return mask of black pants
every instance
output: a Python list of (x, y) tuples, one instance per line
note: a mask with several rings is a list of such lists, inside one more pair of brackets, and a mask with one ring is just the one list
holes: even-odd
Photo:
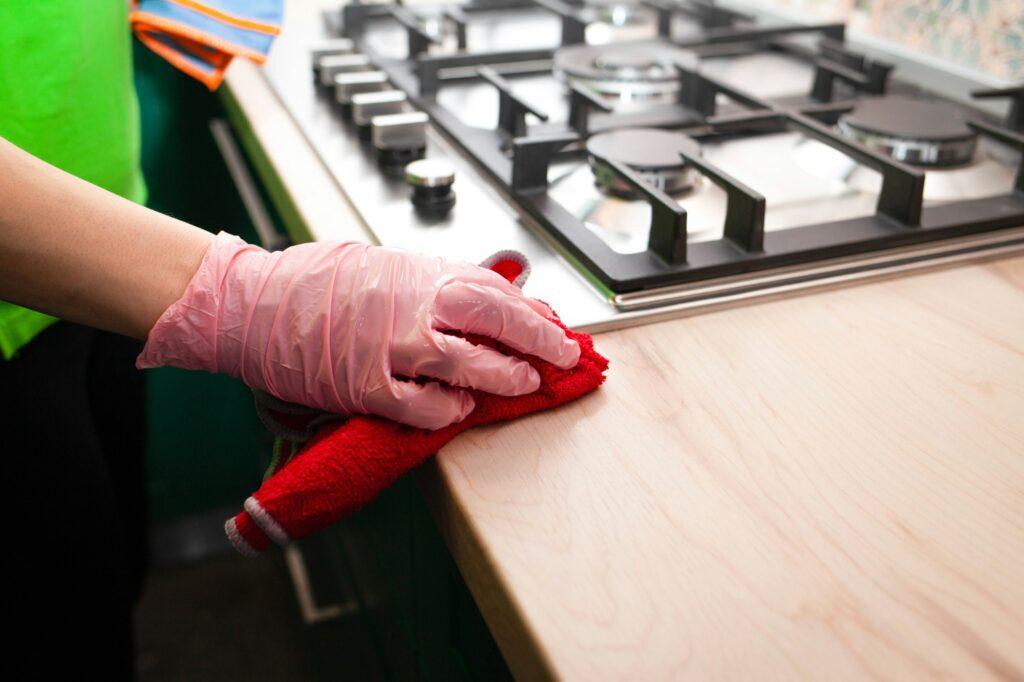
[(140, 590), (145, 566), (145, 496), (143, 463), (145, 398), (143, 374), (134, 369), (134, 359), (141, 347), (137, 341), (60, 321), (40, 334), (11, 361), (0, 361), (0, 428), (5, 488), (13, 493), (6, 501), (6, 565), (14, 567), (14, 578), (4, 578), (9, 597), (5, 611), (15, 631), (7, 668), (16, 670), (18, 679), (58, 679), (71, 670), (74, 678), (129, 679), (134, 669), (131, 612)]

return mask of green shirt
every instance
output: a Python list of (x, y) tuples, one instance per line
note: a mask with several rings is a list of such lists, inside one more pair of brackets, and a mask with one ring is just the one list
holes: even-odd
[[(127, 0), (1, 0), (0, 5), (0, 136), (38, 157), (66, 171), (138, 203), (145, 202), (146, 191), (140, 167), (140, 139), (138, 106), (132, 78), (131, 41)], [(55, 319), (0, 300), (0, 352), (6, 360)]]

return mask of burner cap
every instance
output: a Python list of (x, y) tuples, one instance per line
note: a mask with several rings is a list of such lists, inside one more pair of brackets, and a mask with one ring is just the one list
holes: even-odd
[(633, 199), (638, 193), (601, 159), (608, 159), (622, 163), (634, 170), (653, 186), (669, 194), (676, 194), (690, 189), (694, 185), (695, 173), (680, 156), (680, 151), (695, 155), (700, 154), (700, 145), (694, 139), (679, 133), (654, 128), (633, 128), (616, 130), (591, 136), (587, 141), (586, 147), (598, 187), (614, 195)]
[(614, 73), (622, 77), (635, 78), (662, 78), (675, 73), (669, 64), (667, 72), (666, 65), (652, 58), (652, 55), (642, 52), (610, 52), (606, 54), (601, 54), (594, 58), (593, 66), (605, 72)]
[(844, 134), (872, 148), (883, 152), (900, 161), (918, 165), (944, 166), (962, 164), (971, 160), (977, 143), (977, 134), (966, 124), (961, 110), (949, 103), (923, 100), (900, 96), (890, 96), (864, 99), (858, 102), (853, 111), (841, 117), (839, 127)]
[(625, 164), (636, 170), (663, 170), (683, 167), (685, 163), (678, 153), (683, 152), (695, 155), (700, 153), (700, 146), (697, 141), (683, 134), (655, 128), (626, 128), (598, 134), (589, 138), (586, 143), (587, 152), (592, 155), (617, 161)]
[(620, 7), (633, 8), (640, 7), (642, 4), (633, 0), (584, 0), (583, 4), (588, 7), (597, 8), (611, 8)]
[(554, 54), (554, 71), (567, 80), (580, 82), (601, 94), (629, 102), (655, 102), (672, 101), (679, 93), (680, 81), (675, 64), (695, 64), (694, 54), (663, 41), (647, 41), (614, 43), (606, 45), (576, 45), (560, 49)]
[(634, 0), (584, 0), (583, 5), (592, 10), (595, 19), (616, 26), (623, 26), (639, 24), (650, 19), (652, 13), (650, 8)]

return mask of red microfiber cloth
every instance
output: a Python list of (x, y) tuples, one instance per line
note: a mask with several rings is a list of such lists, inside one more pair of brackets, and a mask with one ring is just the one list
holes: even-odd
[[(504, 421), (560, 405), (595, 390), (602, 382), (609, 362), (595, 351), (590, 335), (566, 329), (568, 335), (579, 343), (582, 352), (578, 365), (563, 371), (544, 361), (518, 353), (490, 339), (470, 336), (472, 342), (489, 345), (530, 362), (541, 374), (541, 387), (532, 394), (508, 397), (473, 391), (477, 406), (465, 420), (436, 431), (423, 430), (373, 416), (363, 416), (319, 426), (313, 437), (290, 458), (281, 457), (261, 487), (245, 501), (244, 510), (225, 524), (227, 536), (240, 553), (253, 557), (272, 543), (284, 544), (326, 528), (373, 500), (381, 492), (465, 430), (480, 425)], [(322, 424), (324, 416), (280, 403), (271, 410), (273, 419), (288, 432), (299, 434), (312, 425)], [(521, 286), (529, 270), (524, 257), (514, 252), (502, 252), (485, 261), (485, 265)], [(555, 316), (554, 321), (564, 327)]]

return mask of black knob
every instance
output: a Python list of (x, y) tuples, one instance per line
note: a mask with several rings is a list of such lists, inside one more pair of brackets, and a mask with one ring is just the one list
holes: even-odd
[(352, 40), (343, 38), (328, 40), (315, 46), (311, 51), (311, 55), (312, 67), (315, 79), (320, 83), (322, 59), (335, 55), (351, 54), (355, 51), (355, 46)]
[(356, 125), (360, 139), (369, 141), (371, 137), (373, 119), (378, 116), (402, 113), (407, 110), (407, 96), (404, 92), (397, 90), (385, 90), (376, 92), (366, 92), (354, 94), (351, 99), (353, 121)]
[(445, 161), (433, 159), (420, 159), (405, 166), (405, 177), (407, 182), (413, 189), (412, 202), (417, 211), (426, 216), (437, 218), (445, 216), (455, 204), (455, 195), (452, 189), (455, 177), (454, 168)]
[(412, 111), (403, 113), (374, 116), (371, 122), (371, 136), (378, 162), (383, 172), (389, 176), (402, 177), (405, 167), (412, 162), (423, 158), (426, 150), (426, 135), (429, 118), (427, 114), (417, 111)]
[(321, 85), (326, 88), (332, 87), (336, 76), (343, 74), (374, 71), (374, 69), (368, 57), (362, 54), (332, 54), (322, 57), (318, 62), (319, 67), (318, 74)]
[(333, 75), (333, 84), (336, 101), (340, 108), (343, 118), (351, 117), (352, 98), (356, 93), (375, 92), (390, 89), (386, 73), (379, 71), (357, 71), (340, 73)]

